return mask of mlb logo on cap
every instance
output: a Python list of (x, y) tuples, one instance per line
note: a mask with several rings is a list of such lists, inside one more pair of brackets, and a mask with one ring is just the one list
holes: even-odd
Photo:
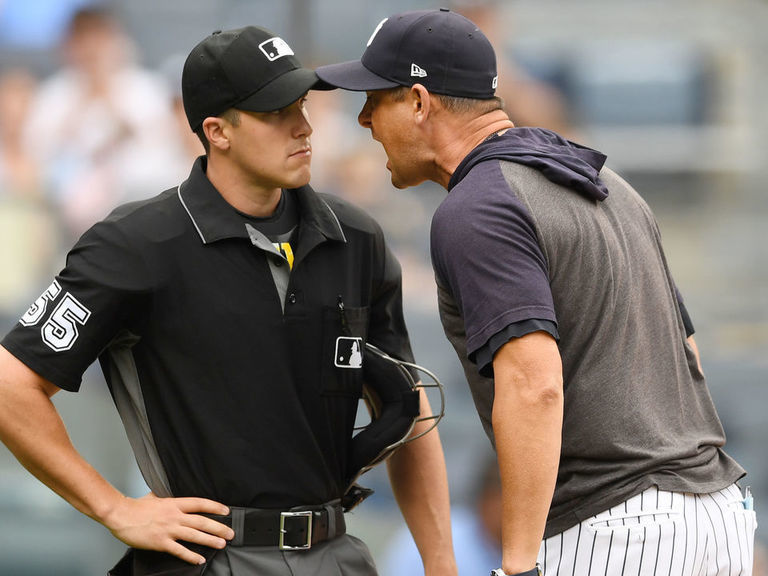
[(294, 55), (293, 51), (287, 43), (281, 37), (275, 37), (259, 44), (259, 48), (261, 51), (267, 57), (269, 61), (274, 61), (281, 57), (286, 56)]
[(362, 338), (356, 337), (338, 337), (336, 341), (336, 345), (334, 363), (336, 367), (343, 368), (362, 368)]

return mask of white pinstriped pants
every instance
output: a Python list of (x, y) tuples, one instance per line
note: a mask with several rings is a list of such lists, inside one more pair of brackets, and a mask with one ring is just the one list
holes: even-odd
[(543, 541), (538, 560), (547, 576), (751, 576), (753, 567), (754, 537), (756, 526), (755, 512), (744, 508), (742, 491), (735, 484), (712, 494), (694, 494), (666, 492), (653, 487), (612, 508)]

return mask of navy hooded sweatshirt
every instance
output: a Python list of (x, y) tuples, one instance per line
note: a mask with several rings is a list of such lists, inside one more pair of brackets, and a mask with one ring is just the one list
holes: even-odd
[[(515, 128), (486, 140), (470, 152), (458, 166), (448, 184), (449, 196), (434, 215), (432, 231), (432, 257), (438, 281), (453, 288), (457, 301), (469, 307), (462, 315), (468, 323), (466, 327), (468, 355), (483, 375), (492, 375), (491, 361), (496, 350), (508, 340), (538, 330), (545, 330), (558, 339), (555, 313), (549, 293), (546, 262), (537, 242), (536, 233), (526, 207), (510, 193), (495, 160), (504, 160), (531, 167), (553, 182), (598, 202), (608, 197), (608, 190), (598, 176), (606, 160), (605, 154), (569, 141), (552, 131), (538, 128)], [(460, 254), (498, 254), (498, 258), (464, 260)], [(521, 252), (504, 250), (505, 243), (521, 246)], [(504, 310), (494, 308), (494, 304), (502, 302)], [(471, 171), (473, 175), (468, 183), (463, 181)], [(452, 263), (448, 264), (446, 250)]]

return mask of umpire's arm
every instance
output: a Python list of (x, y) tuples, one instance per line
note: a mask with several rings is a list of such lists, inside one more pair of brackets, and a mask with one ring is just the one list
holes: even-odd
[(129, 545), (168, 552), (190, 563), (199, 564), (205, 559), (181, 545), (177, 540), (183, 540), (222, 549), (227, 539), (234, 535), (229, 527), (199, 515), (199, 513), (228, 514), (227, 506), (208, 500), (195, 498), (157, 498), (150, 496), (139, 499), (127, 498), (103, 478), (74, 448), (51, 398), (60, 389), (33, 371), (0, 345), (0, 439), (29, 471), (78, 510), (104, 525), (118, 538)]
[[(457, 572), (452, 543), (450, 516), (450, 502), (446, 466), (437, 427), (421, 437), (406, 444), (386, 460), (393, 493), (401, 510), (421, 556), (426, 576), (455, 576)], [(371, 311), (369, 340), (394, 357), (413, 361), (402, 309), (402, 289), (400, 264), (386, 246), (380, 233), (377, 255), (378, 271), (377, 291)], [(424, 389), (420, 388), (420, 417), (431, 416), (432, 412)], [(434, 423), (430, 419), (416, 422), (412, 435), (419, 434)]]
[[(422, 559), (426, 576), (456, 575), (457, 571), (453, 551), (449, 510), (450, 502), (445, 462), (437, 426), (424, 436), (406, 444), (386, 460), (393, 492), (413, 537)], [(420, 417), (431, 416), (432, 412), (424, 389), (420, 387)], [(412, 435), (417, 435), (434, 423), (430, 420), (416, 422)]]

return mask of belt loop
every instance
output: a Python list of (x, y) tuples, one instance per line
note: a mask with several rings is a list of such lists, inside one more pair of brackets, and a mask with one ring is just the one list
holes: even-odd
[(238, 507), (230, 507), (232, 522), (232, 528), (235, 534), (233, 540), (231, 540), (229, 544), (233, 546), (242, 546), (245, 533), (245, 509)]
[(336, 513), (335, 506), (329, 503), (324, 505), (325, 510), (327, 514), (328, 520), (328, 538), (331, 539), (336, 537)]

